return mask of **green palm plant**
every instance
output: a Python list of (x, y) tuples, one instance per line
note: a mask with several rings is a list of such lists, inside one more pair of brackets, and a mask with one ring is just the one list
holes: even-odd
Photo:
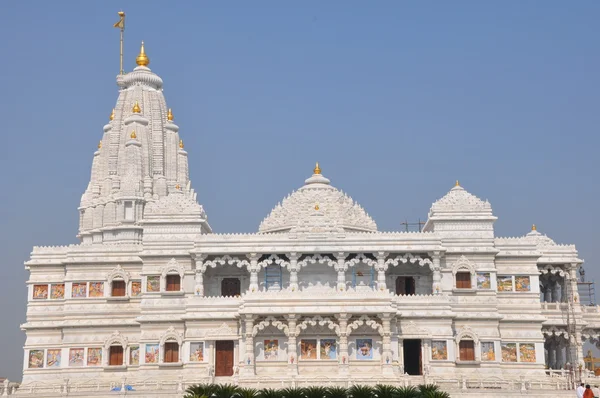
[(436, 391), (430, 390), (421, 394), (421, 398), (450, 398), (450, 394), (446, 392), (439, 390)]
[(412, 386), (407, 386), (405, 387), (401, 387), (397, 388), (397, 397), (400, 398), (418, 398), (422, 397), (420, 392), (416, 387)]
[(280, 397), (285, 398), (306, 398), (305, 393), (305, 389), (303, 388), (288, 387), (281, 390), (279, 390), (280, 396)]
[(351, 398), (373, 398), (374, 396), (374, 392), (372, 387), (364, 385), (354, 385), (348, 389), (348, 397)]
[(421, 394), (423, 394), (431, 392), (436, 392), (440, 391), (439, 387), (437, 385), (433, 384), (423, 384), (418, 387)]
[(241, 398), (258, 398), (259, 396), (259, 390), (251, 388), (239, 388), (238, 393), (238, 397)]
[(210, 398), (212, 397), (217, 386), (213, 384), (197, 384), (187, 388), (185, 392), (184, 398), (202, 398), (200, 397)]
[(304, 394), (306, 398), (325, 398), (328, 388), (320, 386), (312, 386), (304, 388)]
[(347, 398), (348, 396), (348, 390), (343, 387), (334, 386), (327, 388), (325, 392), (325, 398)]
[(266, 388), (261, 390), (260, 389), (258, 397), (261, 398), (282, 398), (282, 392), (279, 390), (268, 388)]
[(397, 388), (393, 386), (389, 385), (378, 384), (373, 388), (374, 396), (377, 398), (397, 398), (398, 392)]
[(213, 394), (213, 398), (237, 398), (239, 394), (239, 387), (232, 384), (221, 384), (216, 386), (214, 391)]

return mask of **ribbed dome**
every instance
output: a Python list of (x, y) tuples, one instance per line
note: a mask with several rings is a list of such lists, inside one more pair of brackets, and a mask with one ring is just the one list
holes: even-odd
[(356, 203), (346, 194), (330, 185), (330, 181), (322, 175), (317, 164), (315, 173), (305, 181), (305, 185), (285, 198), (271, 212), (263, 221), (259, 228), (259, 233), (282, 232), (307, 232), (311, 233), (357, 231), (377, 231), (376, 224), (360, 205)]

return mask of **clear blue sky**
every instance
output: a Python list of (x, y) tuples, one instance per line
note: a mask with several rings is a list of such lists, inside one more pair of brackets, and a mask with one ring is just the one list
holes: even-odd
[(24, 337), (18, 325), (25, 321), (26, 275), (23, 265), (33, 245), (56, 245), (76, 242), (79, 199), (89, 179), (92, 156), (117, 95), (119, 31), (112, 26), (121, 7), (127, 14), (125, 66), (131, 71), (141, 40), (145, 40), (151, 68), (165, 80), (165, 93), (189, 153), (192, 182), (216, 232), (255, 232), (261, 220), (282, 197), (302, 185), (318, 159), (325, 175), (364, 206), (383, 230), (399, 230), (401, 220), (425, 219), (431, 203), (446, 193), (458, 178), (467, 190), (490, 201), (497, 216), (496, 235), (513, 236), (526, 234), (533, 223), (559, 243), (576, 243), (590, 276), (600, 280), (598, 245), (598, 159), (600, 107), (600, 1), (455, 1), (451, 2), (351, 1), (156, 2), (4, 1), (0, 5), (1, 94), (0, 197), (0, 342), (0, 375), (20, 380)]

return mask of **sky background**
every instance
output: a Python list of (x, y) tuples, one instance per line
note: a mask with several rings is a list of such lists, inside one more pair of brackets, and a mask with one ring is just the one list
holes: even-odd
[(575, 243), (586, 265), (587, 277), (600, 280), (598, 233), (600, 93), (600, 1), (419, 1), (360, 1), (144, 2), (7, 1), (0, 2), (0, 115), (2, 120), (0, 154), (0, 342), (0, 376), (21, 380), (25, 336), (18, 326), (25, 321), (27, 275), (23, 265), (34, 245), (62, 245), (76, 242), (79, 201), (89, 179), (92, 157), (118, 93), (115, 78), (119, 70), (119, 30), (112, 28), (120, 9), (126, 10), (125, 70), (132, 70), (141, 39), (145, 41), (151, 69), (163, 78), (167, 103), (172, 107), (189, 155), (192, 184), (215, 232), (253, 232), (277, 202), (304, 183), (318, 159), (326, 177), (364, 206), (383, 230), (400, 230), (402, 221), (425, 220), (432, 202), (444, 195), (458, 178), (469, 192), (490, 201), (497, 217), (496, 235), (521, 236), (529, 231), (532, 223), (559, 243)]

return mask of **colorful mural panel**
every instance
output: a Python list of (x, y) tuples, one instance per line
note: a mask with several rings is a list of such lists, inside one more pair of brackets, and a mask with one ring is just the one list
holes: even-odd
[(34, 285), (33, 288), (33, 299), (47, 299), (48, 297), (48, 285)]
[(61, 357), (62, 351), (59, 349), (49, 349), (47, 350), (46, 361), (46, 367), (60, 367), (61, 361)]
[(160, 290), (160, 276), (148, 276), (147, 279), (147, 289), (146, 287), (147, 292), (159, 292)]
[(512, 278), (512, 276), (498, 276), (497, 279), (497, 290), (500, 291), (513, 291)]
[(533, 344), (526, 344), (520, 343), (519, 345), (520, 359), (521, 362), (536, 362), (535, 345)]
[(82, 348), (71, 348), (69, 352), (69, 361), (68, 366), (73, 367), (79, 367), (84, 365), (84, 349)]
[(104, 295), (104, 283), (102, 282), (90, 282), (89, 291), (89, 297), (103, 297)]
[(131, 296), (133, 297), (140, 296), (142, 293), (142, 286), (141, 281), (132, 281), (131, 288)]
[(190, 344), (190, 361), (193, 362), (203, 362), (204, 360), (204, 342), (196, 342)]
[(477, 273), (477, 288), (480, 289), (491, 289), (491, 280), (490, 273)]
[(495, 361), (495, 354), (494, 343), (492, 342), (481, 342), (481, 360), (484, 361)]
[(502, 362), (517, 362), (517, 352), (516, 343), (502, 343), (501, 347), (502, 353)]
[(88, 348), (88, 352), (87, 363), (88, 366), (101, 366), (102, 364), (102, 348)]
[(44, 350), (29, 350), (29, 355), (28, 368), (43, 368), (44, 364)]
[(356, 359), (361, 360), (368, 360), (373, 359), (373, 346), (372, 339), (356, 339)]
[(52, 284), (51, 287), (51, 298), (54, 299), (64, 299), (65, 289), (65, 284)]
[(515, 290), (519, 292), (528, 292), (531, 290), (530, 277), (528, 276), (515, 276)]
[(337, 360), (337, 345), (335, 339), (320, 339), (320, 359), (325, 360)]
[(139, 358), (140, 350), (139, 346), (135, 345), (130, 347), (129, 362), (130, 365), (139, 365)]
[(305, 360), (317, 359), (317, 340), (315, 339), (302, 339), (301, 342), (301, 355), (300, 359)]
[(145, 363), (158, 363), (159, 359), (159, 345), (157, 344), (148, 344), (146, 345), (145, 358)]
[(278, 359), (279, 349), (278, 340), (264, 340), (264, 359), (267, 360), (276, 360)]
[(432, 360), (448, 360), (447, 343), (446, 341), (432, 341), (432, 345), (431, 349), (432, 355)]
[(72, 286), (72, 298), (83, 298), (87, 297), (87, 283), (73, 283)]

